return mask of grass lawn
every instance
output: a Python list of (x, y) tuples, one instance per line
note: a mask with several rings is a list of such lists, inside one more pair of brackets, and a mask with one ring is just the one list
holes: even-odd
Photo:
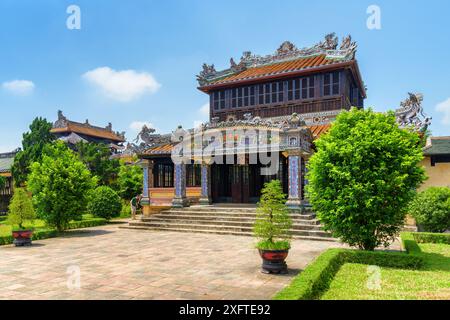
[[(12, 226), (7, 223), (6, 217), (0, 217), (0, 237), (9, 236), (11, 235), (12, 230)], [(31, 227), (35, 230), (37, 231), (42, 230), (47, 230), (52, 229), (47, 226), (46, 225), (44, 221), (39, 219), (35, 219), (32, 224), (31, 222), (24, 223), (25, 228), (26, 227)], [(82, 216), (82, 221), (87, 221), (85, 222), (96, 220), (93, 216), (89, 214), (86, 214)]]
[(370, 300), (375, 299), (439, 299), (450, 300), (450, 245), (442, 244), (424, 243), (419, 245), (422, 252), (420, 255), (424, 258), (425, 266), (420, 270), (414, 270), (398, 269), (381, 267), (381, 280), (379, 289), (369, 289), (367, 285), (370, 274), (366, 265), (351, 263), (347, 263), (342, 266), (334, 277), (329, 288), (321, 297), (321, 299), (328, 300), (337, 300), (360, 299)]

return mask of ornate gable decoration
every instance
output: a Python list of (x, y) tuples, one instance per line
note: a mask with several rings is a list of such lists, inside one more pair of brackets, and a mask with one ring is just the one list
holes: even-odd
[(203, 69), (197, 77), (200, 86), (204, 86), (211, 82), (220, 80), (221, 79), (243, 71), (250, 68), (286, 61), (309, 57), (316, 55), (325, 54), (328, 59), (337, 59), (345, 61), (354, 59), (357, 47), (356, 42), (352, 42), (351, 36), (344, 37), (338, 50), (338, 38), (334, 32), (326, 35), (324, 40), (311, 47), (299, 49), (295, 45), (288, 41), (283, 42), (274, 54), (263, 56), (255, 55), (248, 51), (244, 51), (238, 64), (232, 57), (230, 60), (230, 68), (222, 71), (216, 71), (214, 65), (203, 64)]
[(148, 127), (144, 124), (141, 130), (131, 144), (129, 142), (126, 149), (131, 150), (135, 153), (141, 153), (148, 149), (159, 145), (166, 144), (171, 142), (170, 135), (166, 135), (156, 134), (156, 129)]
[(427, 116), (424, 112), (422, 104), (423, 99), (423, 95), (420, 93), (408, 93), (409, 98), (400, 103), (400, 108), (395, 111), (395, 114), (400, 127), (404, 128), (408, 127), (412, 127), (416, 130), (421, 132), (425, 132), (431, 123), (432, 118)]

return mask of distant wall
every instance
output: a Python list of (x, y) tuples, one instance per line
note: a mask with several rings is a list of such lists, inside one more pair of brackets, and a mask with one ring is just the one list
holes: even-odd
[(426, 173), (428, 178), (422, 185), (419, 189), (419, 191), (422, 191), (429, 187), (434, 186), (439, 186), (439, 187), (443, 186), (450, 187), (450, 163), (436, 163), (434, 167), (431, 166), (431, 162), (430, 157), (425, 157), (421, 164), (425, 167)]

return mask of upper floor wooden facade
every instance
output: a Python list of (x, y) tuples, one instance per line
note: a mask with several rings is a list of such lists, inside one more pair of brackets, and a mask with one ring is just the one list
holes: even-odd
[(253, 56), (245, 52), (238, 66), (231, 60), (231, 68), (220, 72), (215, 71), (214, 66), (203, 65), (204, 71), (199, 75), (200, 89), (210, 96), (210, 118), (216, 118), (220, 121), (225, 121), (231, 119), (243, 119), (244, 114), (248, 113), (264, 118), (287, 116), (293, 113), (304, 114), (320, 113), (344, 109), (348, 109), (352, 106), (363, 108), (366, 95), (364, 86), (355, 57), (356, 44), (351, 42), (351, 38), (345, 38), (341, 48), (337, 49), (337, 38), (329, 38), (335, 35), (328, 35), (326, 41), (308, 49), (298, 49), (290, 43), (284, 43), (274, 55), (265, 57)]

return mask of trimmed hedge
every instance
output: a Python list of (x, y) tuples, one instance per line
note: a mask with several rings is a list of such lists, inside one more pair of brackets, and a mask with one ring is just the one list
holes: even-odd
[(450, 244), (450, 234), (446, 233), (436, 233), (418, 232), (414, 232), (416, 233), (412, 233), (415, 240), (419, 243), (431, 243), (446, 244)]
[[(93, 219), (77, 221), (73, 221), (69, 223), (69, 229), (78, 229), (98, 226), (107, 224), (107, 220), (103, 218), (91, 218)], [(33, 233), (32, 240), (39, 240), (56, 237), (60, 234), (54, 229), (44, 229), (40, 230), (35, 230)], [(14, 239), (12, 235), (0, 237), (0, 245), (12, 244)]]
[[(34, 231), (32, 236), (32, 240), (38, 240), (50, 238), (55, 237), (58, 235), (57, 231), (52, 229), (45, 229), (43, 230), (36, 230)], [(14, 238), (11, 235), (7, 236), (0, 237), (0, 245), (5, 245), (13, 243)]]
[(322, 294), (328, 289), (331, 282), (341, 266), (346, 263), (354, 263), (372, 265), (376, 265), (382, 267), (409, 269), (417, 269), (423, 267), (423, 260), (420, 256), (391, 252), (379, 252), (365, 251), (346, 249), (329, 249), (321, 255), (305, 269), (302, 273), (295, 277), (289, 286), (277, 293), (274, 297), (275, 300), (310, 300), (319, 299)]
[(421, 250), (417, 243), (415, 238), (412, 232), (402, 232), (401, 231), (400, 236), (402, 247), (408, 254), (420, 254)]
[(102, 218), (91, 218), (87, 220), (73, 221), (69, 223), (69, 228), (67, 229), (76, 229), (92, 227), (103, 225), (107, 224), (108, 222), (106, 219)]

